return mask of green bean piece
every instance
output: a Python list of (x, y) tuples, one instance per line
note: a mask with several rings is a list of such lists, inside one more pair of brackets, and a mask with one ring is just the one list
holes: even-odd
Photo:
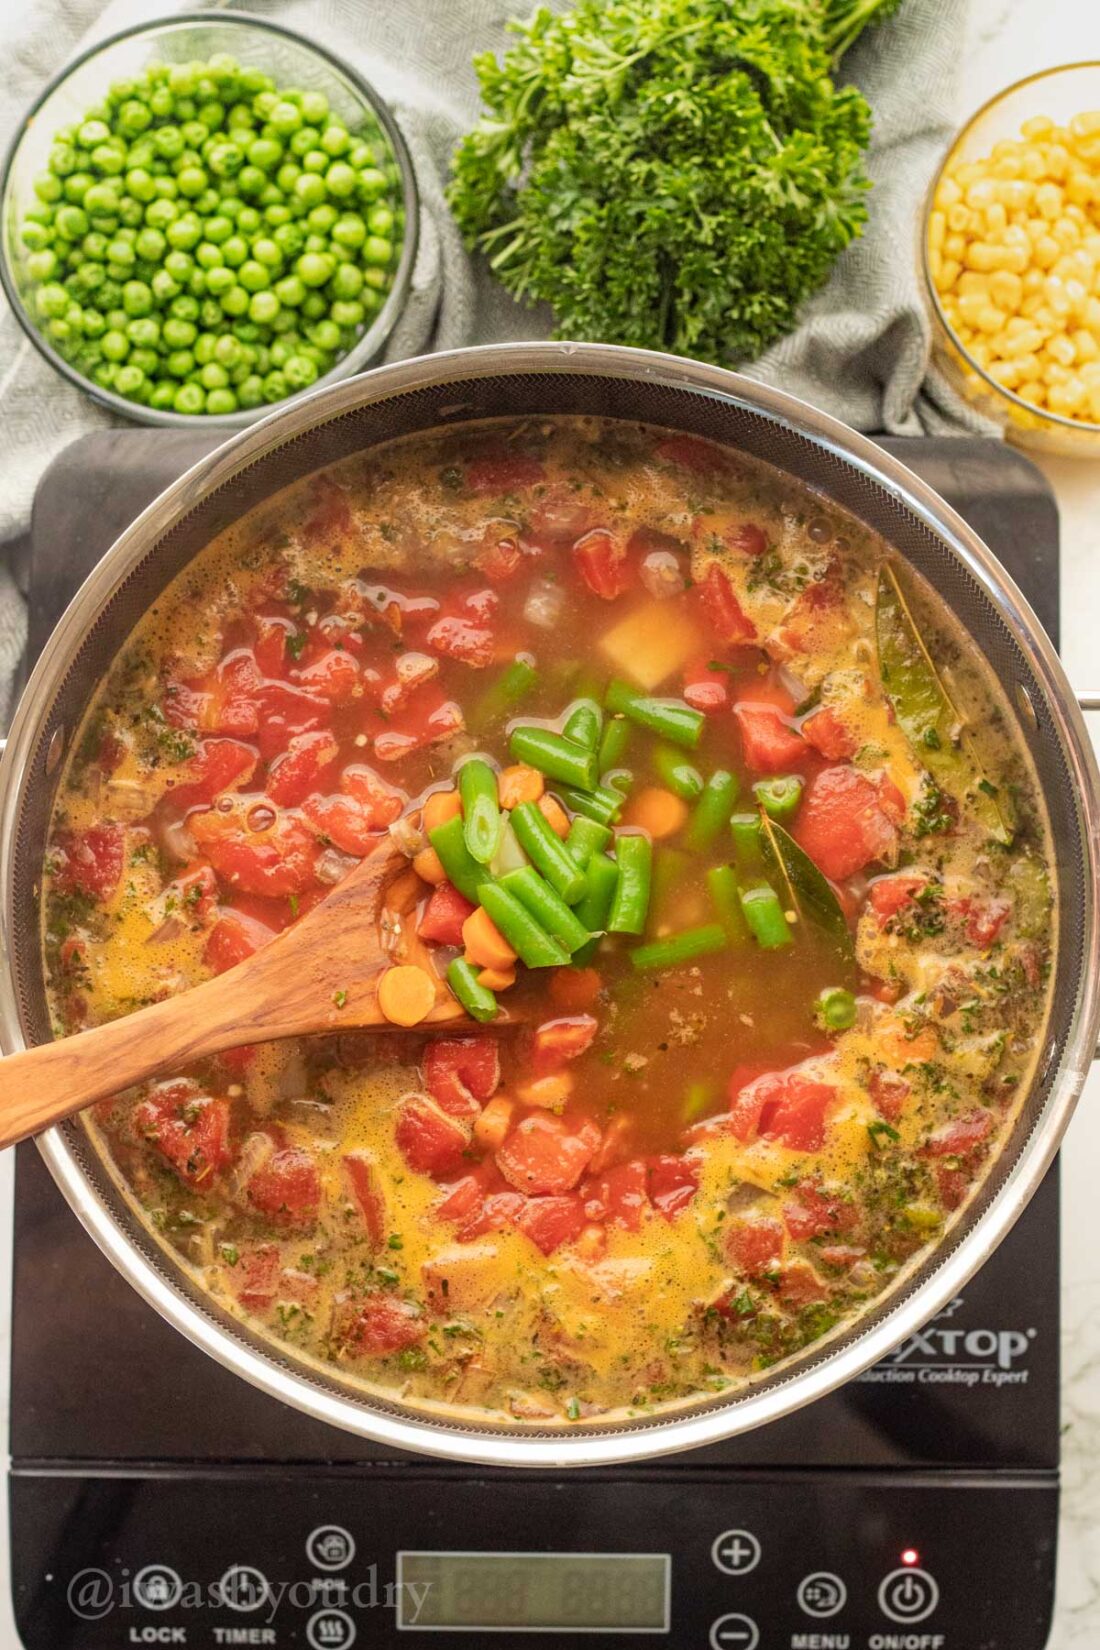
[(762, 949), (778, 949), (792, 943), (793, 937), (779, 898), (774, 889), (766, 881), (741, 890), (740, 898), (743, 912), (750, 931)]
[(852, 992), (844, 988), (828, 988), (821, 993), (815, 1002), (815, 1017), (826, 1031), (843, 1031), (854, 1025), (857, 1011), (856, 999)]
[(708, 872), (706, 878), (709, 893), (716, 913), (732, 944), (743, 944), (749, 938), (749, 930), (741, 904), (738, 880), (733, 867), (727, 864), (715, 867)]
[(531, 968), (566, 965), (570, 959), (565, 950), (540, 924), (517, 898), (500, 884), (484, 882), (477, 889), (477, 898), (497, 928), (527, 966)]
[(649, 837), (641, 834), (619, 835), (616, 841), (616, 852), (619, 874), (608, 922), (608, 931), (638, 934), (643, 932), (648, 911), (651, 887), (653, 852)]
[(618, 865), (604, 852), (596, 852), (590, 857), (586, 869), (586, 891), (575, 908), (576, 917), (594, 937), (574, 954), (573, 961), (578, 967), (586, 964), (595, 952), (603, 933), (607, 931), (609, 916), (619, 878)]
[(760, 781), (753, 785), (753, 795), (770, 818), (781, 823), (791, 819), (800, 805), (804, 784), (803, 778), (797, 775), (784, 775)]
[(653, 755), (653, 764), (655, 771), (667, 788), (683, 800), (694, 801), (700, 797), (704, 789), (703, 777), (697, 768), (685, 759), (680, 750), (661, 743), (656, 748)]
[(560, 897), (570, 904), (575, 904), (583, 895), (585, 888), (585, 875), (562, 841), (557, 836), (536, 804), (528, 802), (521, 804), (512, 810), (510, 818), (520, 844), (536, 868)]
[(561, 793), (563, 801), (574, 811), (605, 825), (610, 825), (617, 822), (621, 814), (624, 798), (622, 793), (610, 787), (599, 786), (595, 790), (587, 791), (564, 787)]
[(583, 870), (593, 854), (603, 851), (611, 841), (613, 833), (609, 826), (600, 823), (579, 812), (571, 823), (569, 834), (565, 840), (565, 847)]
[(729, 819), (737, 799), (739, 787), (736, 777), (727, 770), (717, 769), (708, 778), (685, 830), (684, 841), (690, 852), (702, 852), (714, 842)]
[(512, 731), (509, 743), (511, 753), (517, 760), (535, 767), (548, 778), (587, 791), (595, 790), (598, 780), (596, 752), (543, 727), (519, 726)]
[(601, 707), (594, 699), (586, 697), (579, 699), (567, 717), (563, 726), (563, 736), (587, 748), (595, 751), (599, 747), (603, 723), (603, 717)]
[(478, 886), (485, 878), (484, 867), (474, 859), (466, 846), (464, 820), (460, 815), (456, 815), (429, 832), (429, 839), (438, 856), (450, 882), (468, 899), (476, 900)]
[(681, 700), (651, 697), (638, 692), (621, 680), (615, 680), (610, 685), (605, 696), (605, 707), (613, 712), (623, 714), (635, 723), (679, 746), (689, 749), (697, 748), (705, 721), (704, 714), (693, 709)]
[(533, 664), (522, 658), (516, 658), (478, 700), (470, 719), (471, 728), (482, 728), (504, 717), (532, 694), (539, 680), (538, 672)]
[(692, 857), (682, 850), (662, 844), (655, 849), (651, 893), (651, 908), (658, 912), (662, 910), (665, 901), (674, 888), (680, 884), (692, 866)]
[(732, 816), (729, 823), (733, 840), (734, 856), (739, 870), (742, 874), (761, 871), (763, 864), (762, 829), (759, 814), (739, 813)]
[(482, 865), (488, 864), (496, 853), (500, 843), (504, 822), (499, 805), (497, 775), (487, 762), (477, 756), (464, 761), (458, 772), (458, 786), (463, 808), (464, 838), (469, 854)]
[(507, 873), (501, 880), (501, 886), (516, 897), (539, 923), (572, 954), (591, 939), (590, 933), (570, 908), (533, 866), (529, 866)]
[(481, 1022), (491, 1021), (500, 1012), (496, 997), (492, 990), (479, 984), (477, 970), (462, 958), (456, 956), (449, 966), (447, 972), (448, 985), (461, 1006), (475, 1019)]
[(599, 748), (598, 763), (601, 774), (619, 767), (626, 755), (631, 741), (633, 729), (631, 723), (621, 716), (616, 716), (609, 719), (605, 725)]
[(633, 786), (635, 777), (633, 770), (626, 768), (619, 768), (610, 770), (602, 776), (599, 791), (616, 791), (622, 799), (626, 798)]
[(689, 1084), (685, 1092), (684, 1100), (681, 1110), (681, 1122), (688, 1124), (698, 1120), (713, 1109), (718, 1098), (719, 1090), (715, 1083), (704, 1080), (698, 1080)]
[(724, 950), (729, 942), (724, 926), (716, 923), (696, 927), (657, 940), (634, 949), (631, 953), (632, 964), (636, 970), (666, 969), (679, 966), (698, 957)]

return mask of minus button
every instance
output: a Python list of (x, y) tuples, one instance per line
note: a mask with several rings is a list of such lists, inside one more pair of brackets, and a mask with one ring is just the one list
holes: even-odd
[(745, 1614), (731, 1612), (716, 1619), (710, 1629), (710, 1644), (713, 1650), (756, 1650), (759, 1643), (759, 1631), (755, 1622)]

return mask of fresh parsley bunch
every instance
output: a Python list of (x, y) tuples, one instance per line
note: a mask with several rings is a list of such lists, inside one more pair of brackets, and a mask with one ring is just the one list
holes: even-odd
[(838, 254), (858, 235), (867, 215), (862, 158), (870, 133), (870, 107), (855, 88), (833, 86), (831, 64), (872, 18), (893, 9), (899, 0), (582, 0), (561, 16), (541, 8), (527, 23), (510, 24), (519, 41), (499, 62), (490, 52), (475, 58), (486, 113), (457, 148), (449, 200), (469, 245), (487, 253), (493, 271), (517, 298), (553, 305), (557, 336), (643, 346), (721, 362), (752, 358), (793, 326), (800, 304), (824, 282)]

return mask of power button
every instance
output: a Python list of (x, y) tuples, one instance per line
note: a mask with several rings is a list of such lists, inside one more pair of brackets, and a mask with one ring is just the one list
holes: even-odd
[(927, 1619), (938, 1606), (940, 1595), (938, 1584), (930, 1574), (920, 1569), (906, 1567), (895, 1570), (884, 1578), (878, 1590), (878, 1606), (890, 1620), (902, 1624), (916, 1623)]

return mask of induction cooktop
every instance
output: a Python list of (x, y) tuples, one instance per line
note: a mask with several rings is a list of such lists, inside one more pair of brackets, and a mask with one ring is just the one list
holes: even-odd
[[(16, 1622), (27, 1650), (97, 1650), (127, 1645), (260, 1646), (347, 1650), (354, 1644), (466, 1650), (483, 1644), (569, 1650), (606, 1644), (726, 1650), (1040, 1650), (1049, 1636), (1059, 1503), (1058, 1180), (1054, 1169), (1016, 1229), (959, 1298), (877, 1367), (798, 1414), (735, 1441), (646, 1465), (559, 1474), (464, 1468), (373, 1446), (300, 1415), (234, 1377), (170, 1329), (117, 1275), (77, 1224), (31, 1145), (21, 1146), (17, 1165), (11, 1441), (11, 1568)], [(215, 443), (208, 433), (120, 430), (83, 437), (50, 466), (35, 499), (30, 560), (31, 659), (79, 581), (146, 501)], [(1058, 626), (1058, 515), (1044, 479), (1026, 459), (993, 441), (914, 439), (885, 442), (961, 511), (1004, 560), (1055, 640)]]

